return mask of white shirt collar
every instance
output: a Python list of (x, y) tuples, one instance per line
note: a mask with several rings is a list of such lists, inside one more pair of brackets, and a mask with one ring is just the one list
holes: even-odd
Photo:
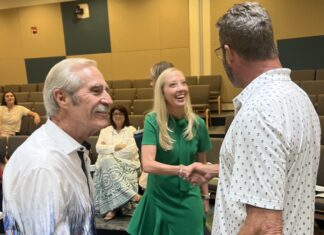
[(269, 82), (278, 81), (291, 81), (290, 76), (291, 70), (286, 68), (280, 68), (276, 69), (270, 70), (262, 74), (257, 77), (244, 88), (239, 95), (234, 98), (233, 101), (235, 113), (236, 114), (252, 94), (265, 84)]

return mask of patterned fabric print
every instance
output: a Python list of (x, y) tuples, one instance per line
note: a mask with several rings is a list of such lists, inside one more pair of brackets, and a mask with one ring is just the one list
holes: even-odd
[(238, 234), (246, 216), (245, 203), (256, 207), (283, 211), (283, 221), (284, 225), (283, 234), (290, 235), (313, 234), (315, 186), (320, 150), (320, 127), (318, 117), (314, 108), (307, 95), (294, 83), (289, 79), (290, 69), (276, 69), (264, 73), (248, 85), (234, 101), (236, 115), (224, 139), (220, 154), (220, 177), (217, 194), (213, 227), (213, 235), (227, 235)]
[[(91, 180), (89, 180), (90, 194), (85, 174), (81, 168), (81, 162), (78, 156), (77, 151), (85, 148), (77, 142), (55, 125), (52, 121), (48, 120), (44, 125), (33, 133), (13, 154), (4, 171), (3, 190), (4, 198), (3, 202), (4, 216), (4, 221), (6, 234), (22, 234), (43, 235), (56, 234), (79, 235), (90, 235), (95, 234), (93, 193), (93, 185)], [(86, 173), (90, 179), (89, 169), (89, 159), (86, 157)]]
[(94, 175), (95, 196), (96, 208), (97, 213), (104, 214), (110, 211), (120, 207), (129, 201), (138, 191), (138, 185), (137, 176), (138, 174), (136, 166), (130, 161), (117, 158), (110, 155), (105, 155), (100, 158), (98, 166)]

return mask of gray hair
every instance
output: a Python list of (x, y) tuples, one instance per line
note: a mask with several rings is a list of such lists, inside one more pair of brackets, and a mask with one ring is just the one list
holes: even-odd
[(86, 67), (93, 67), (91, 66), (97, 67), (97, 63), (93, 60), (86, 59), (82, 58), (69, 58), (61, 61), (52, 67), (47, 76), (45, 82), (43, 90), (43, 95), (44, 103), (48, 117), (51, 117), (57, 113), (59, 107), (53, 95), (54, 89), (62, 89), (72, 98), (72, 102), (76, 105), (79, 101), (78, 99), (74, 94), (79, 88), (82, 84), (82, 81), (79, 76), (77, 72)]
[(271, 59), (277, 57), (278, 55), (277, 49), (275, 45), (271, 20), (267, 10), (265, 9), (259, 4), (255, 2), (245, 2), (247, 3), (236, 4), (225, 13), (218, 21), (216, 25), (219, 30), (219, 38), (221, 46), (227, 45), (234, 50), (245, 59), (250, 61)]
[(156, 81), (162, 72), (169, 68), (175, 67), (174, 66), (171, 62), (165, 61), (161, 61), (153, 65), (150, 71), (150, 75), (152, 80)]

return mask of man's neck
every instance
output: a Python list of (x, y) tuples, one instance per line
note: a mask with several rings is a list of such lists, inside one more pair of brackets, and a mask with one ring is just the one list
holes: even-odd
[(241, 69), (240, 68), (241, 74), (241, 78), (243, 88), (247, 86), (250, 83), (256, 78), (262, 74), (270, 70), (281, 68), (282, 68), (279, 58), (275, 57), (277, 58), (261, 61), (250, 61), (242, 60), (242, 61), (240, 65)]
[[(73, 126), (73, 123), (70, 123), (65, 120), (67, 120), (66, 118), (62, 118), (58, 115), (54, 116), (52, 116), (51, 119), (55, 124), (79, 143), (81, 144), (86, 140), (88, 135), (87, 135), (84, 133), (82, 131), (83, 128), (81, 128)], [(90, 134), (89, 135), (90, 137)]]

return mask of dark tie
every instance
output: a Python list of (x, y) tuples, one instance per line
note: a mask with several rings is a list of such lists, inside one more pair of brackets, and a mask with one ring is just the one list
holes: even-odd
[(78, 150), (80, 151), (77, 151), (79, 157), (81, 161), (81, 167), (86, 177), (87, 181), (87, 182), (89, 193), (90, 195), (90, 188), (88, 180), (88, 177), (85, 165), (84, 155), (84, 151)]

